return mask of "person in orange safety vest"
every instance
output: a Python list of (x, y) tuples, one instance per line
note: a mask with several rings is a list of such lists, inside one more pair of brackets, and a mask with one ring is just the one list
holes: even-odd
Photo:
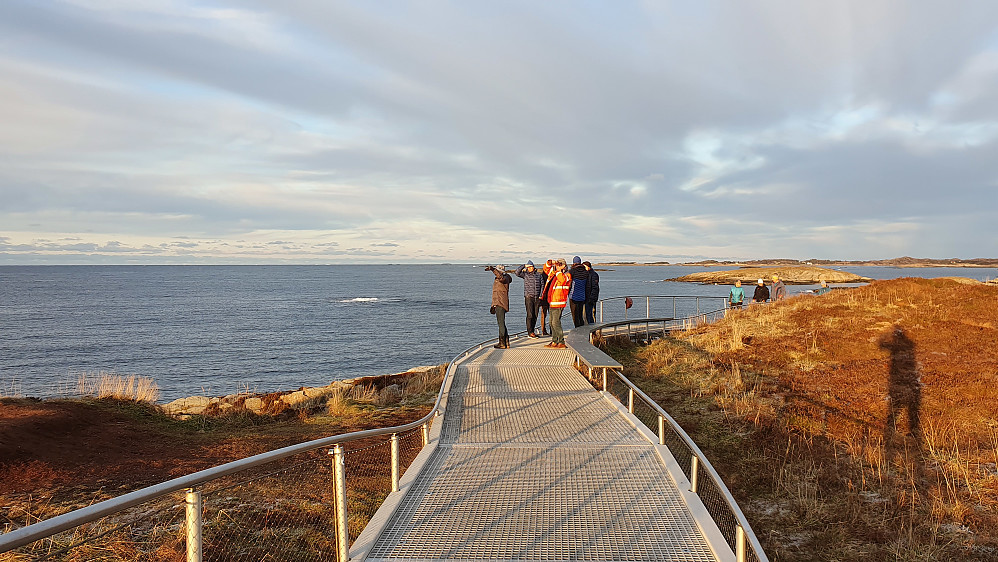
[(545, 347), (554, 348), (566, 348), (563, 329), (561, 324), (562, 314), (567, 304), (569, 292), (571, 285), (571, 275), (567, 271), (567, 262), (563, 259), (557, 259), (549, 276), (545, 293), (545, 297), (549, 305), (552, 339)]

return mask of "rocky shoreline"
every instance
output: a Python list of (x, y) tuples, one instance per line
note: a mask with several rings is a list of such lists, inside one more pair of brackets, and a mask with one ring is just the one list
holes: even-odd
[(296, 390), (282, 391), (267, 393), (238, 393), (219, 397), (193, 396), (177, 399), (160, 406), (163, 412), (174, 417), (184, 418), (196, 415), (216, 415), (239, 411), (245, 411), (260, 415), (273, 415), (280, 414), (288, 410), (297, 410), (318, 405), (323, 405), (331, 398), (338, 395), (345, 396), (359, 389), (369, 393), (376, 393), (384, 400), (390, 400), (395, 397), (401, 398), (407, 383), (411, 378), (434, 376), (442, 373), (447, 365), (443, 365), (414, 367), (405, 372), (396, 374), (360, 377), (332, 382), (328, 385), (319, 387), (301, 387)]

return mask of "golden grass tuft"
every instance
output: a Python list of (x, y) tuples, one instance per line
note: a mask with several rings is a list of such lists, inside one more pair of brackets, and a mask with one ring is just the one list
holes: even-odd
[(97, 373), (86, 372), (78, 374), (76, 384), (76, 394), (83, 397), (108, 398), (139, 402), (155, 403), (159, 396), (159, 387), (152, 378), (133, 375), (120, 375), (109, 372), (101, 371)]

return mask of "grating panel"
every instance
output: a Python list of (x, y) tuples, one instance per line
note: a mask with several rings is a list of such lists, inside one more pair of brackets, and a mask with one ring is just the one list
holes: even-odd
[(464, 363), (470, 365), (480, 364), (491, 365), (501, 364), (514, 365), (544, 365), (571, 366), (574, 361), (574, 354), (568, 350), (559, 350), (544, 348), (543, 344), (532, 343), (515, 345), (506, 350), (495, 349), (489, 348), (474, 356)]
[(441, 446), (425, 470), (421, 473), (372, 552), (368, 560), (490, 559), (495, 560), (715, 560), (678, 493), (665, 476), (651, 447), (463, 447)]
[(486, 394), (468, 393), (449, 402), (444, 418), (442, 441), (455, 443), (549, 443), (589, 442), (648, 445), (647, 441), (599, 395), (591, 390), (587, 392), (574, 392), (491, 396)]
[(543, 367), (514, 365), (510, 366), (500, 365), (479, 365), (459, 366), (452, 391), (486, 393), (493, 395), (508, 393), (579, 391), (592, 392), (592, 386), (574, 369), (566, 366), (556, 367)]

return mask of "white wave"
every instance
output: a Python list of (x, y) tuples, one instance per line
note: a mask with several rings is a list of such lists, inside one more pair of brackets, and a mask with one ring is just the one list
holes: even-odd
[(339, 302), (344, 303), (359, 303), (378, 302), (379, 299), (375, 297), (355, 297), (357, 298), (340, 300)]

